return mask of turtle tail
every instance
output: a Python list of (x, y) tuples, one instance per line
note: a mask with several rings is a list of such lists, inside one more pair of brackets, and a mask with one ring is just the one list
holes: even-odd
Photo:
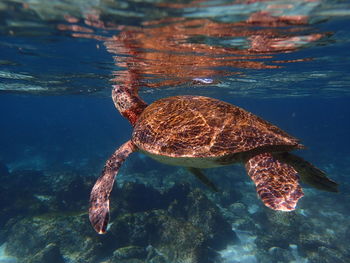
[(300, 176), (302, 181), (303, 182), (312, 186), (320, 190), (331, 192), (338, 192), (338, 184), (332, 180), (328, 178), (326, 174), (322, 171), (313, 165), (309, 162), (298, 156), (287, 152), (275, 154), (273, 155), (279, 160), (285, 162), (294, 167)]
[(118, 149), (112, 155), (107, 161), (101, 175), (97, 180), (91, 191), (90, 198), (89, 218), (92, 225), (95, 230), (100, 234), (104, 234), (106, 231), (109, 219), (109, 197), (113, 187), (114, 181), (120, 167), (125, 160), (136, 148), (130, 140), (125, 143)]
[(268, 207), (274, 210), (286, 211), (290, 211), (294, 210), (299, 199), (304, 195), (300, 185), (299, 184), (299, 178), (296, 170), (291, 166), (278, 160), (270, 153), (263, 153), (254, 156), (247, 160), (245, 165), (248, 175), (252, 179), (256, 186), (256, 190), (263, 203)]

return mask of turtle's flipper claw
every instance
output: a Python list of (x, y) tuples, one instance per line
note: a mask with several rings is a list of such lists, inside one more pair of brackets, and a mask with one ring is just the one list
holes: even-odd
[(121, 165), (125, 160), (135, 149), (135, 147), (131, 141), (128, 141), (119, 148), (108, 160), (101, 175), (96, 182), (92, 190), (90, 195), (90, 199), (89, 218), (92, 225), (96, 231), (100, 234), (104, 234), (106, 231), (109, 219), (109, 197), (112, 190), (115, 178)]
[(104, 234), (106, 231), (109, 219), (109, 207), (102, 206), (98, 207), (97, 207), (93, 206), (95, 207), (90, 207), (89, 212), (89, 218), (92, 225), (96, 232), (100, 234)]
[(92, 225), (96, 232), (103, 235), (106, 231), (109, 219), (109, 196), (113, 186), (115, 176), (117, 172), (113, 173), (109, 171), (107, 174), (106, 170), (108, 169), (104, 169), (103, 173), (97, 181), (94, 186), (91, 192), (90, 199), (89, 218)]

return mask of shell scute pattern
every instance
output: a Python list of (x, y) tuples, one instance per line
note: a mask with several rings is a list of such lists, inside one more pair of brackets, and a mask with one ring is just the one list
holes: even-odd
[(290, 147), (299, 148), (298, 140), (290, 136), (275, 126), (240, 108), (225, 102), (210, 98), (198, 96), (176, 96), (159, 100), (153, 103), (145, 109), (135, 124), (132, 141), (139, 149), (152, 154), (174, 157), (217, 157), (235, 154), (253, 150), (260, 147), (285, 145)]

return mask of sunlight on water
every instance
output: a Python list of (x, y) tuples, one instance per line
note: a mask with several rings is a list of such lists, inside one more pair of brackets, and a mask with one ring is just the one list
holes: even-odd
[[(108, 94), (108, 74), (114, 70), (114, 81), (151, 88), (160, 88), (170, 90), (175, 87), (190, 90), (194, 79), (213, 79), (214, 83), (222, 82), (229, 91), (234, 92), (236, 96), (254, 96), (265, 93), (267, 85), (278, 97), (299, 96), (308, 96), (314, 93), (314, 88), (303, 84), (316, 78), (319, 80), (317, 92), (321, 97), (348, 95), (348, 89), (340, 88), (350, 84), (344, 69), (350, 65), (340, 58), (348, 53), (345, 44), (349, 41), (342, 36), (343, 42), (337, 40), (341, 35), (326, 25), (336, 18), (349, 16), (344, 10), (348, 6), (340, 3), (334, 5), (326, 1), (238, 1), (234, 3), (222, 1), (216, 2), (197, 1), (177, 4), (169, 2), (159, 3), (146, 2), (76, 1), (69, 5), (63, 1), (25, 1), (21, 4), (10, 1), (4, 2), (0, 12), (4, 13), (5, 23), (0, 29), (3, 34), (0, 44), (7, 55), (3, 58), (0, 89), (4, 92), (19, 92), (47, 94), (88, 93), (97, 93)], [(259, 85), (237, 89), (241, 84), (237, 79), (258, 81)], [(327, 46), (334, 42), (339, 42), (333, 47), (339, 51), (328, 57), (324, 57), (325, 52), (329, 54)], [(41, 72), (36, 71), (36, 65), (50, 63), (52, 68)], [(290, 85), (291, 81), (300, 83), (297, 90)], [(323, 61), (330, 64), (328, 68), (318, 66)], [(209, 85), (210, 90), (215, 88), (211, 83), (202, 83), (198, 85)], [(61, 48), (69, 45), (78, 52)], [(265, 75), (268, 71), (269, 79), (260, 78), (259, 74)], [(18, 53), (23, 55), (21, 60), (15, 60)], [(296, 69), (301, 66), (305, 69), (302, 73)], [(311, 48), (312, 52), (307, 53), (302, 50)], [(79, 39), (72, 42), (70, 36)], [(114, 68), (110, 56), (114, 56)]]

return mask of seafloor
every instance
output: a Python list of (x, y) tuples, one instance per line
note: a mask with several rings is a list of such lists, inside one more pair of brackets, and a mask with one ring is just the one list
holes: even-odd
[[(0, 166), (0, 174), (2, 181), (0, 193), (1, 205), (0, 224), (1, 250), (0, 262), (57, 263), (69, 262), (80, 263), (161, 263), (177, 262), (195, 263), (314, 262), (349, 262), (350, 248), (348, 244), (350, 229), (346, 215), (350, 208), (349, 202), (342, 202), (349, 198), (350, 184), (342, 184), (342, 193), (337, 195), (317, 191), (310, 188), (305, 188), (305, 196), (300, 203), (300, 208), (290, 213), (276, 212), (264, 207), (257, 198), (253, 185), (248, 179), (242, 167), (236, 166), (207, 170), (207, 175), (218, 185), (219, 193), (212, 193), (193, 178), (185, 169), (160, 165), (138, 154), (127, 161), (121, 172), (117, 188), (113, 190), (111, 221), (108, 233), (104, 235), (97, 235), (89, 224), (87, 213), (87, 201), (91, 187), (96, 178), (96, 165), (86, 165), (84, 169), (54, 168), (46, 170), (32, 170), (17, 168), (10, 171), (4, 162)], [(321, 167), (335, 175), (339, 172), (333, 165)], [(343, 173), (349, 172), (349, 167), (341, 167)]]

